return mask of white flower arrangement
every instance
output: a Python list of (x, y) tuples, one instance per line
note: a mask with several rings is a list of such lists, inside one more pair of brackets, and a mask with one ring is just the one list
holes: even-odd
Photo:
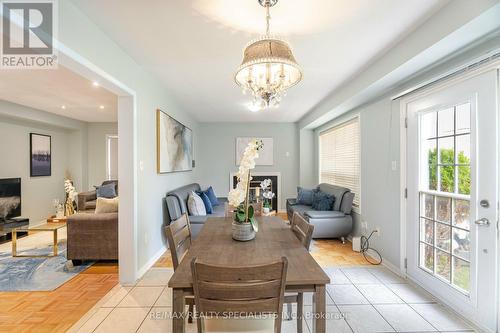
[[(240, 223), (249, 222), (256, 228), (256, 224), (253, 218), (253, 207), (249, 207), (248, 198), (249, 186), (252, 179), (249, 171), (255, 168), (255, 160), (259, 157), (258, 152), (263, 146), (262, 140), (252, 139), (245, 149), (240, 164), (239, 169), (236, 175), (238, 183), (237, 183), (236, 187), (229, 192), (228, 197), (229, 204), (234, 207), (238, 207), (235, 217), (235, 220)], [(246, 205), (242, 204), (246, 201)]]
[(70, 179), (66, 179), (64, 182), (65, 191), (68, 196), (68, 197), (72, 202), (75, 201), (78, 194), (78, 193), (73, 185), (71, 180)]
[(264, 199), (264, 207), (269, 208), (271, 207), (270, 202), (275, 196), (275, 195), (269, 188), (271, 184), (271, 179), (266, 179), (261, 182), (260, 186), (263, 191), (263, 193), (262, 195)]

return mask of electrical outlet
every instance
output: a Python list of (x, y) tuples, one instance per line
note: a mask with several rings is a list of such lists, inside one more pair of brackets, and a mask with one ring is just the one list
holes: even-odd
[(375, 229), (376, 233), (376, 236), (379, 237), (381, 236), (381, 229), (378, 225)]

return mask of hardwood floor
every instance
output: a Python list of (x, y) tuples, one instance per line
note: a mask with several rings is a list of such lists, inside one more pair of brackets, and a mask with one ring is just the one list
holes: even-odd
[(75, 323), (118, 283), (118, 263), (97, 263), (58, 288), (53, 291), (21, 292), (0, 292), (0, 332), (65, 332)]

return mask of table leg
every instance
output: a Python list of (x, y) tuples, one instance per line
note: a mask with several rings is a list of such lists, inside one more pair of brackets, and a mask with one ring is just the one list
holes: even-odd
[(18, 230), (14, 229), (12, 231), (12, 256), (15, 257), (17, 256), (17, 231)]
[(53, 255), (56, 256), (58, 255), (58, 239), (57, 230), (56, 228), (53, 232)]
[(184, 318), (185, 306), (185, 299), (184, 294), (182, 289), (173, 289), (173, 301), (172, 324), (173, 332), (180, 333), (185, 333), (185, 322)]
[(314, 315), (313, 324), (313, 333), (326, 333), (326, 292), (324, 285), (317, 285), (315, 288), (315, 292), (313, 296), (313, 311)]

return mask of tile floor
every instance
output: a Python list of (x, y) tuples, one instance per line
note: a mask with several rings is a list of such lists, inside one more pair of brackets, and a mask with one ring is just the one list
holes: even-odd
[[(327, 332), (445, 332), (474, 331), (467, 323), (439, 304), (428, 293), (410, 284), (383, 267), (363, 267), (324, 268), (330, 276), (333, 283), (327, 287), (327, 312), (329, 316), (327, 323)], [(166, 286), (173, 269), (155, 267), (150, 269), (135, 286), (127, 287), (118, 285), (114, 288), (69, 331), (74, 332), (172, 332), (171, 322), (165, 315), (171, 311), (171, 290)], [(296, 322), (292, 320), (283, 322), (283, 332), (296, 332)], [(305, 314), (312, 312), (312, 294), (306, 294), (305, 305)], [(305, 332), (311, 332), (311, 318), (305, 318)], [(187, 332), (196, 332), (196, 326), (190, 323), (187, 327)]]

